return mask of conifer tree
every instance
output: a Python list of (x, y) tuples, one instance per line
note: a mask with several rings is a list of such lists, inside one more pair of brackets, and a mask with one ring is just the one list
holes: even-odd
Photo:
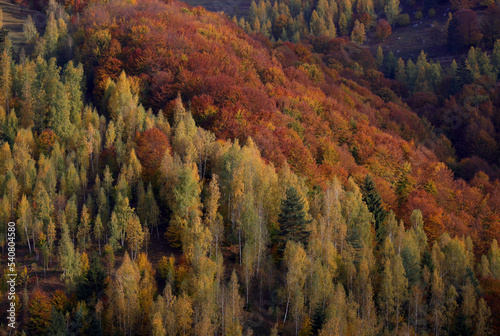
[(384, 231), (383, 224), (387, 216), (387, 212), (383, 207), (381, 198), (376, 188), (375, 183), (372, 178), (368, 173), (362, 187), (363, 197), (363, 201), (367, 204), (368, 210), (372, 213), (374, 217), (375, 231), (377, 239), (380, 243), (384, 235)]
[(286, 191), (286, 196), (281, 205), (281, 211), (279, 215), (278, 222), (280, 226), (280, 238), (279, 247), (281, 251), (284, 251), (287, 241), (290, 240), (307, 244), (310, 233), (307, 226), (311, 221), (306, 219), (306, 214), (304, 211), (304, 203), (294, 187), (288, 187)]

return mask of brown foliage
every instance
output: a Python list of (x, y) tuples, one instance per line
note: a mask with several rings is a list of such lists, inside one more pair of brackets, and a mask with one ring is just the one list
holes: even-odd
[(153, 177), (157, 173), (163, 158), (169, 147), (168, 137), (156, 127), (148, 130), (140, 134), (136, 142), (137, 146), (137, 155), (141, 163), (143, 174), (148, 177)]
[(376, 35), (378, 39), (382, 41), (384, 40), (392, 34), (392, 30), (391, 26), (386, 20), (382, 19), (381, 19), (377, 22), (376, 31)]

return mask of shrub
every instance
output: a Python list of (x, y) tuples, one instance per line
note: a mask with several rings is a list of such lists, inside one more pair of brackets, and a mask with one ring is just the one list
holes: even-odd
[(415, 19), (418, 20), (422, 19), (423, 15), (424, 14), (420, 11), (417, 11), (415, 14)]
[(428, 12), (428, 16), (431, 18), (435, 17), (436, 13), (435, 9), (433, 8), (431, 8)]
[(407, 26), (410, 22), (410, 16), (407, 14), (399, 14), (396, 20), (398, 25), (401, 26)]

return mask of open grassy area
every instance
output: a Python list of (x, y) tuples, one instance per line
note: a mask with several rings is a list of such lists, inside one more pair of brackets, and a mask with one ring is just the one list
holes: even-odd
[(252, 0), (214, 0), (216, 1), (208, 0), (182, 0), (192, 6), (200, 6), (204, 7), (208, 10), (217, 12), (221, 11), (232, 17), (234, 15), (240, 16), (242, 15), (246, 15), (249, 8)]
[(9, 30), (9, 37), (15, 46), (19, 47), (24, 45), (25, 41), (23, 30), (23, 22), (27, 19), (28, 15), (31, 15), (40, 33), (42, 33), (45, 26), (46, 19), (44, 13), (26, 9), (28, 8), (22, 8), (5, 0), (0, 0), (0, 7), (3, 12), (3, 26)]

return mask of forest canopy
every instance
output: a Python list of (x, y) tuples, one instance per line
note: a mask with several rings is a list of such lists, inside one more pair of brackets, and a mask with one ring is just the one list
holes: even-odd
[[(25, 24), (26, 44), (19, 48), (7, 39), (1, 44), (0, 97), (0, 243), (5, 256), (7, 222), (16, 221), (18, 286), (16, 299), (18, 327), (28, 335), (82, 334), (105, 335), (232, 335), (441, 334), (489, 335), (499, 330), (500, 270), (499, 229), (500, 185), (490, 172), (476, 171), (467, 181), (457, 178), (447, 157), (454, 156), (447, 134), (437, 133), (417, 105), (433, 100), (432, 94), (442, 88), (433, 75), (442, 70), (423, 53), (416, 62), (418, 76), (409, 80), (410, 61), (402, 63), (385, 54), (374, 57), (361, 46), (363, 23), (354, 24), (352, 39), (325, 34), (309, 34), (299, 41), (271, 40), (263, 34), (250, 35), (225, 15), (175, 1), (154, 0), (58, 3), (51, 0), (46, 8), (47, 24), (43, 35), (29, 18)], [(471, 48), (469, 62), (477, 61), (471, 83), (460, 83), (458, 98), (479, 86), (490, 89), (491, 101), (480, 100), (479, 111), (492, 111), (498, 84), (481, 76), (485, 55)], [(398, 15), (394, 0), (385, 5), (390, 25)], [(316, 7), (312, 29), (322, 29), (320, 10)], [(404, 88), (412, 90), (413, 103), (404, 103)], [(443, 103), (447, 108), (459, 102), (452, 96)], [(1, 281), (0, 294), (7, 293), (6, 281)], [(3, 262), (0, 269), (5, 279), (9, 271)]]

